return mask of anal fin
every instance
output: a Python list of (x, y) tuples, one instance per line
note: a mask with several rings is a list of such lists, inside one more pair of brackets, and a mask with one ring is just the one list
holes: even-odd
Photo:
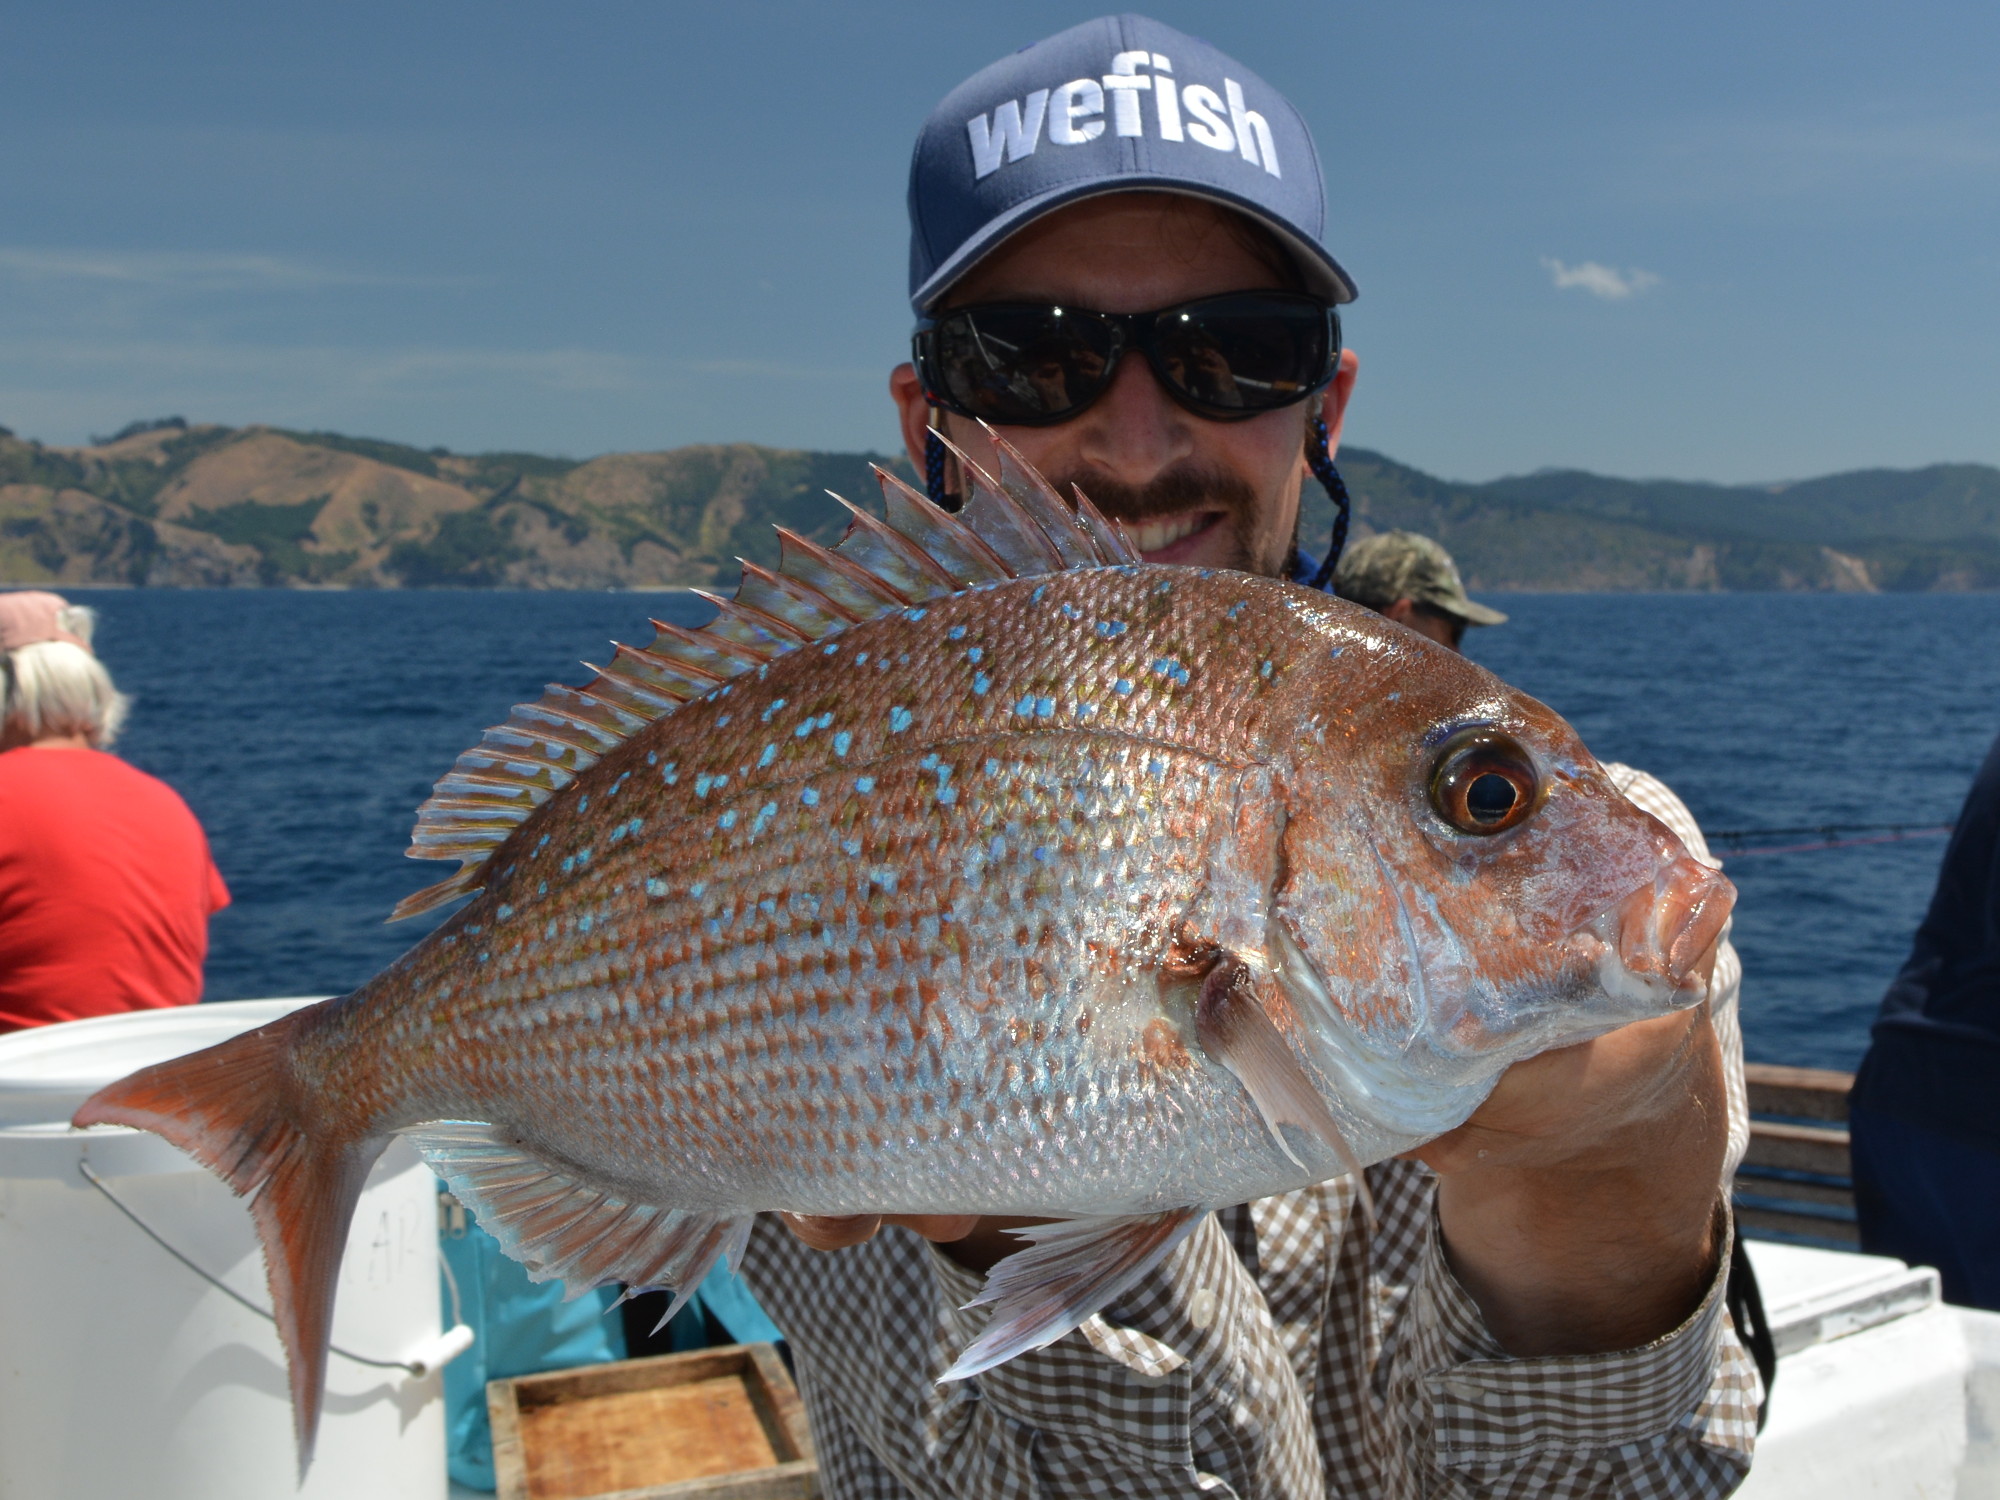
[(1204, 1209), (1184, 1208), (1148, 1215), (1066, 1221), (1011, 1230), (1012, 1235), (1032, 1241), (1032, 1245), (1001, 1260), (988, 1275), (985, 1291), (969, 1305), (995, 1305), (987, 1330), (969, 1345), (939, 1380), (964, 1379), (1055, 1341), (1101, 1310), (1169, 1254), (1200, 1222)]
[(675, 1315), (717, 1262), (725, 1258), (733, 1271), (740, 1258), (755, 1216), (692, 1212), (622, 1199), (502, 1138), (491, 1124), (438, 1120), (403, 1132), (510, 1257), (523, 1265), (533, 1281), (563, 1280), (569, 1299), (601, 1284), (624, 1283), (630, 1293), (668, 1287), (676, 1292), (661, 1324)]
[(1373, 1207), (1364, 1172), (1335, 1117), (1256, 994), (1253, 970), (1238, 957), (1224, 951), (1203, 981), (1195, 1028), (1202, 1047), (1235, 1075), (1252, 1098), (1277, 1144), (1296, 1165), (1306, 1167), (1283, 1136), (1280, 1126), (1292, 1126), (1321, 1141), (1338, 1156), (1355, 1181), (1366, 1218), (1373, 1224)]

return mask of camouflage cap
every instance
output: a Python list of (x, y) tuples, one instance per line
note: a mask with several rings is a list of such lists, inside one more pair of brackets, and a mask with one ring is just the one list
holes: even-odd
[(1508, 615), (1468, 599), (1453, 559), (1439, 543), (1421, 534), (1397, 530), (1370, 536), (1349, 544), (1340, 559), (1334, 584), (1338, 595), (1380, 611), (1404, 597), (1464, 621), (1471, 625), (1495, 625), (1507, 622)]

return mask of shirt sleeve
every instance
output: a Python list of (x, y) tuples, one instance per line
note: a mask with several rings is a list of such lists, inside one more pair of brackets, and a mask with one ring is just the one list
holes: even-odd
[(1489, 1332), (1475, 1303), (1448, 1269), (1434, 1215), (1400, 1324), (1390, 1337), (1381, 1374), (1391, 1418), (1405, 1427), (1405, 1449), (1431, 1476), (1410, 1475), (1409, 1493), (1517, 1500), (1607, 1496), (1628, 1500), (1680, 1500), (1728, 1495), (1748, 1471), (1756, 1425), (1758, 1387), (1754, 1366), (1731, 1331), (1724, 1306), (1729, 1246), (1700, 1305), (1679, 1328), (1644, 1346), (1614, 1353), (1510, 1358)]

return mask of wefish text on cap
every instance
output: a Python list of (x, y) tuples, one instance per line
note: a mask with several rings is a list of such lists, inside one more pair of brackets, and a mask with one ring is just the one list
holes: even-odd
[(985, 68), (946, 97), (926, 122), (913, 155), (909, 192), (912, 303), (920, 314), (983, 255), (1041, 215), (1081, 199), (1110, 192), (1149, 189), (1190, 194), (1230, 206), (1268, 225), (1294, 253), (1311, 289), (1335, 303), (1354, 299), (1353, 281), (1319, 242), (1324, 231), (1324, 189), (1314, 144), (1299, 112), (1258, 76), (1207, 44), (1143, 16), (1124, 15), (1089, 21)]

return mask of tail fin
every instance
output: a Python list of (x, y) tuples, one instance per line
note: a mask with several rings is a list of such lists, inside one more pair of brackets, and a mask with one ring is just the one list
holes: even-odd
[(205, 1050), (143, 1069), (95, 1093), (74, 1116), (74, 1125), (118, 1124), (153, 1131), (221, 1177), (239, 1196), (252, 1195), (250, 1208), (262, 1244), (275, 1318), (287, 1353), (301, 1478), (311, 1461), (324, 1386), (335, 1289), (350, 1222), (369, 1169), (388, 1142), (386, 1136), (343, 1137), (328, 1129), (293, 1078), (289, 1060), (296, 1032), (312, 1011), (300, 1012)]

